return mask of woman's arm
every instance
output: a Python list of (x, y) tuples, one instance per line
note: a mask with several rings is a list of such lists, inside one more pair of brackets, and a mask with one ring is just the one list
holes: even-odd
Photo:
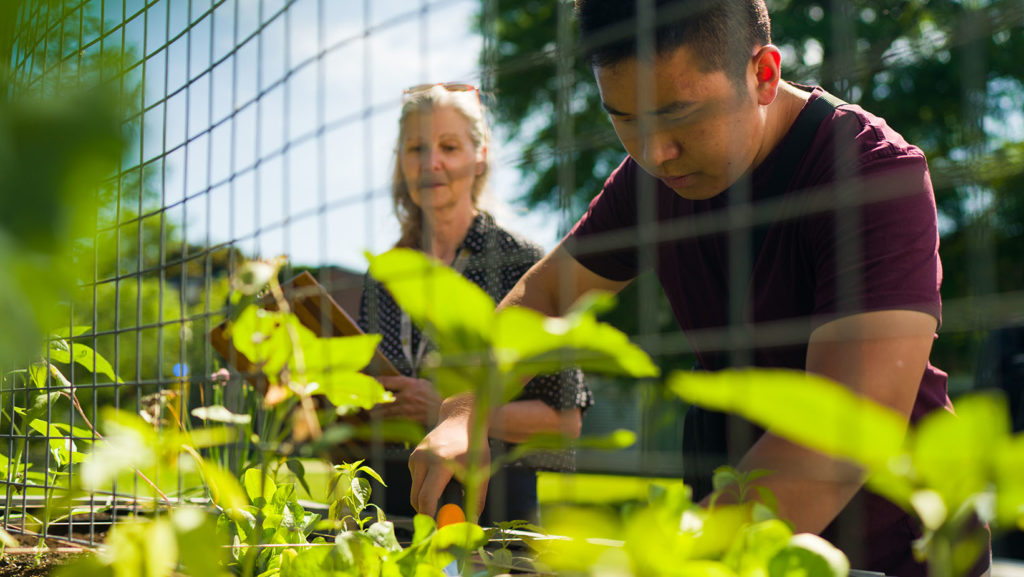
[[(558, 410), (538, 399), (512, 401), (504, 405), (495, 412), (490, 422), (489, 437), (512, 443), (521, 443), (533, 435), (543, 433), (559, 433), (571, 439), (578, 438), (582, 422), (582, 411), (578, 408)], [(408, 377), (379, 377), (384, 387), (395, 394), (395, 402), (375, 406), (371, 413), (383, 418), (402, 418), (412, 420), (431, 428), (437, 424), (441, 398), (432, 384), (427, 380)]]
[(559, 411), (539, 399), (511, 401), (498, 409), (491, 418), (489, 432), (490, 437), (513, 443), (522, 443), (535, 434), (546, 433), (557, 433), (574, 440), (579, 437), (582, 421), (582, 411), (578, 408)]

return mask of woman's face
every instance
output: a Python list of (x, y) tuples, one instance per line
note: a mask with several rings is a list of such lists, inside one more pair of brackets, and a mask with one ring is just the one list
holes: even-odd
[(454, 210), (473, 210), (472, 191), (475, 180), (484, 171), (486, 150), (476, 150), (470, 137), (470, 123), (461, 113), (449, 106), (437, 106), (428, 111), (414, 112), (405, 117), (403, 128), (404, 137), (401, 146), (401, 170), (413, 202), (427, 213), (437, 215)]

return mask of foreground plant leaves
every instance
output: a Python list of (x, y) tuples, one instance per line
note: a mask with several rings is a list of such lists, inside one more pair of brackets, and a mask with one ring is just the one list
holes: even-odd
[(847, 577), (850, 565), (844, 554), (819, 536), (804, 534), (795, 535), (787, 524), (775, 518), (758, 521), (754, 515), (755, 507), (753, 502), (705, 509), (691, 502), (689, 488), (679, 485), (654, 492), (650, 505), (620, 514), (597, 508), (560, 508), (545, 512), (546, 526), (555, 537), (529, 542), (539, 553), (538, 562), (556, 572), (579, 575), (633, 575), (720, 576), (727, 577), (759, 575), (767, 577)]
[(678, 372), (669, 377), (668, 388), (686, 401), (705, 408), (737, 414), (787, 439), (828, 454), (849, 459), (874, 469), (884, 468), (900, 451), (906, 428), (904, 420), (898, 413), (856, 395), (847, 388), (825, 378), (803, 372), (779, 369), (748, 369), (711, 372)]
[(175, 570), (180, 563), (191, 577), (224, 577), (229, 574), (221, 567), (225, 557), (224, 540), (217, 532), (211, 517), (201, 509), (185, 507), (175, 510), (170, 516), (153, 519), (136, 517), (120, 521), (112, 529), (99, 553), (83, 557), (55, 572), (55, 577), (167, 577), (177, 574)]
[(926, 533), (914, 546), (925, 555), (954, 550), (952, 558), (933, 562), (951, 567), (955, 574), (967, 570), (983, 550), (987, 537), (974, 520), (978, 518), (996, 530), (1024, 527), (1024, 435), (1012, 436), (1005, 399), (999, 394), (972, 394), (957, 399), (955, 413), (939, 409), (926, 416), (904, 435), (902, 419), (892, 411), (856, 395), (838, 384), (800, 372), (777, 370), (732, 370), (715, 373), (674, 374), (668, 386), (684, 400), (703, 407), (736, 413), (790, 440), (834, 456), (852, 460), (868, 470), (867, 487), (920, 518)]
[(642, 377), (656, 376), (659, 370), (640, 348), (632, 344), (622, 332), (596, 320), (594, 312), (607, 305), (607, 299), (592, 298), (563, 318), (549, 318), (529, 309), (510, 307), (495, 313), (495, 303), (484, 291), (451, 269), (415, 250), (396, 249), (377, 256), (368, 256), (370, 274), (384, 285), (396, 301), (436, 344), (439, 353), (428, 357), (428, 371), (444, 396), (480, 389), (485, 383), (499, 382), (501, 390), (495, 393), (504, 401), (519, 394), (525, 377), (554, 372), (573, 365), (587, 371)]
[(308, 393), (325, 395), (342, 413), (357, 409), (368, 409), (379, 403), (392, 400), (392, 395), (382, 387), (378, 381), (360, 372), (371, 360), (381, 337), (377, 335), (363, 335), (347, 337), (321, 338), (304, 326), (295, 314), (266, 310), (253, 305), (242, 311), (231, 326), (232, 341), (237, 350), (257, 366), (266, 376), (273, 390), (281, 383), (286, 368), (289, 382), (305, 387)]

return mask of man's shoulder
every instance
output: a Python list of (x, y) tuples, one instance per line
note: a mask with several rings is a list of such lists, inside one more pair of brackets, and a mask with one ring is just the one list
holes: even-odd
[(841, 103), (832, 115), (824, 121), (815, 140), (830, 139), (837, 144), (851, 146), (861, 164), (873, 160), (903, 156), (924, 157), (922, 150), (910, 143), (882, 117), (864, 109), (860, 105), (852, 103)]
[[(927, 162), (921, 149), (910, 143), (881, 117), (866, 110), (857, 104), (838, 102), (833, 111), (822, 121), (805, 153), (793, 184), (797, 188), (815, 187), (834, 180), (858, 175), (863, 176), (877, 172), (885, 172), (895, 169), (903, 169), (918, 173), (927, 173)], [(821, 97), (821, 88), (816, 88), (812, 99)]]

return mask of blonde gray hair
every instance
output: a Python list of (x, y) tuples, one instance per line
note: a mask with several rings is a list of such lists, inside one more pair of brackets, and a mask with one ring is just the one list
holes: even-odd
[[(395, 247), (420, 248), (423, 240), (423, 210), (413, 202), (402, 171), (401, 162), (402, 151), (405, 134), (405, 121), (412, 114), (447, 106), (459, 112), (468, 122), (470, 139), (477, 154), (490, 144), (490, 135), (487, 124), (484, 107), (476, 91), (450, 91), (439, 84), (428, 89), (414, 92), (407, 95), (401, 110), (392, 181), (392, 198), (395, 214), (401, 226), (401, 236)], [(490, 166), (490, 160), (485, 158), (483, 170), (476, 178), (472, 186), (471, 197), (474, 207), (478, 208), (487, 183)]]

